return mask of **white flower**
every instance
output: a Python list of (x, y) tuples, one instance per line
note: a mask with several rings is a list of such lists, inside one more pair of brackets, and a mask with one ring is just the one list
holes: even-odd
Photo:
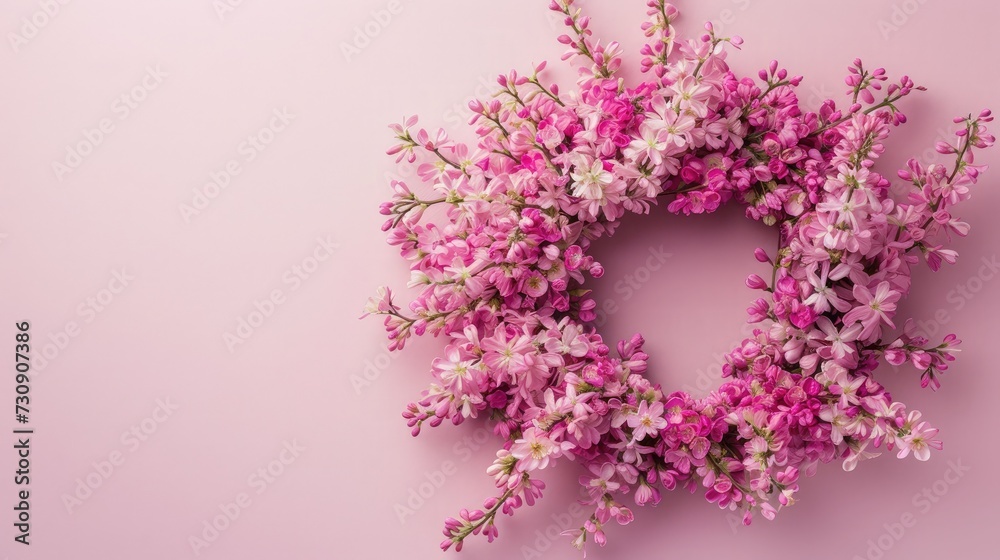
[(576, 171), (570, 174), (574, 182), (572, 194), (576, 197), (591, 200), (602, 200), (604, 197), (604, 188), (610, 184), (614, 178), (612, 174), (604, 169), (602, 160), (598, 159), (591, 164), (590, 168), (583, 171)]

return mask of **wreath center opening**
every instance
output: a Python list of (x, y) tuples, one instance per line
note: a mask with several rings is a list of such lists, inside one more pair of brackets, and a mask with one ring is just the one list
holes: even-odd
[(628, 339), (635, 333), (641, 333), (646, 341), (644, 348), (651, 358), (649, 376), (655, 383), (703, 396), (720, 383), (725, 354), (750, 335), (755, 325), (747, 323), (746, 308), (757, 295), (743, 285), (750, 272), (765, 274), (765, 268), (753, 258), (755, 247), (771, 247), (776, 243), (777, 229), (746, 218), (740, 205), (731, 203), (708, 215), (680, 216), (668, 213), (664, 205), (653, 208), (648, 216), (627, 216), (613, 236), (595, 240), (589, 251), (608, 271), (600, 278), (588, 279), (586, 286), (597, 305), (594, 326), (609, 344)]

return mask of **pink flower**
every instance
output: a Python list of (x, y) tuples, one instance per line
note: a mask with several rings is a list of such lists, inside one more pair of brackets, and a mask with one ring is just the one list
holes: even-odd
[(870, 442), (868, 441), (864, 441), (859, 444), (852, 444), (850, 450), (849, 454), (843, 463), (843, 469), (848, 472), (853, 471), (860, 461), (879, 456), (881, 452), (872, 452), (866, 450)]
[(824, 407), (819, 414), (819, 418), (830, 424), (830, 431), (831, 442), (835, 445), (839, 445), (844, 441), (844, 437), (851, 435), (848, 427), (850, 423), (850, 419), (837, 404)]
[(818, 314), (812, 308), (807, 305), (802, 304), (797, 301), (793, 301), (791, 313), (789, 315), (789, 319), (792, 324), (801, 329), (804, 329), (813, 324)]
[(485, 353), (482, 360), (490, 370), (501, 372), (524, 369), (524, 355), (534, 350), (530, 338), (526, 336), (517, 336), (507, 341), (504, 331), (499, 331), (496, 335), (482, 341), (482, 349)]
[(627, 420), (628, 426), (633, 429), (633, 441), (639, 441), (647, 436), (655, 436), (661, 430), (667, 426), (667, 422), (663, 415), (664, 411), (664, 407), (662, 403), (657, 401), (650, 405), (647, 401), (643, 400), (636, 411), (628, 415)]
[(665, 129), (652, 126), (650, 123), (646, 122), (640, 126), (639, 131), (640, 137), (633, 140), (625, 151), (626, 157), (633, 159), (640, 163), (647, 161), (657, 166), (662, 164), (667, 148), (667, 133)]
[(469, 384), (475, 386), (478, 371), (473, 371), (472, 367), (476, 360), (466, 359), (456, 346), (450, 346), (446, 351), (446, 358), (437, 358), (431, 363), (434, 370), (445, 385), (457, 392), (461, 392), (469, 388)]
[(854, 345), (850, 343), (856, 341), (863, 328), (859, 325), (853, 325), (840, 330), (835, 327), (828, 317), (824, 316), (817, 317), (815, 324), (819, 329), (825, 335), (824, 339), (830, 343), (829, 348), (832, 357), (839, 360), (844, 358), (849, 354), (854, 354), (855, 350)]
[(682, 113), (689, 112), (700, 117), (705, 117), (709, 109), (707, 103), (713, 93), (710, 87), (692, 76), (687, 76), (672, 85), (671, 88), (677, 94), (673, 97), (679, 100), (679, 105)]
[[(885, 359), (890, 365), (899, 366), (906, 362), (907, 356), (906, 350), (900, 347), (890, 346), (884, 352)], [(902, 343), (901, 341), (896, 341), (901, 347)]]
[(392, 302), (392, 293), (390, 289), (386, 287), (379, 287), (377, 290), (377, 295), (373, 296), (368, 299), (364, 308), (364, 313), (360, 318), (364, 318), (372, 314), (379, 314), (391, 311), (395, 311), (395, 307)]
[(647, 484), (643, 481), (641, 481), (635, 493), (634, 498), (636, 503), (641, 506), (651, 503), (655, 505), (660, 502), (661, 498), (659, 490), (654, 487)]
[(912, 428), (910, 432), (901, 438), (897, 438), (897, 443), (899, 446), (898, 458), (905, 458), (912, 451), (915, 458), (921, 461), (929, 460), (931, 448), (939, 450), (943, 447), (941, 442), (933, 439), (938, 432), (938, 429), (930, 427), (926, 422), (922, 422)]
[(621, 485), (615, 481), (617, 472), (613, 463), (607, 462), (599, 465), (595, 464), (591, 464), (589, 468), (590, 472), (595, 476), (590, 477), (584, 476), (580, 476), (580, 483), (584, 485), (593, 500), (601, 499), (606, 494), (615, 492)]
[(523, 280), (522, 289), (524, 293), (532, 297), (539, 297), (546, 293), (548, 289), (548, 281), (539, 271), (533, 271)]
[[(847, 311), (851, 307), (849, 303), (843, 300), (829, 284), (830, 262), (823, 262), (821, 268), (818, 264), (813, 264), (806, 267), (806, 275), (808, 283), (814, 292), (802, 303), (812, 306), (817, 313), (826, 313), (833, 309), (842, 312)], [(816, 274), (818, 268), (820, 273)]]
[(833, 384), (829, 388), (831, 394), (840, 396), (839, 404), (843, 408), (858, 404), (859, 400), (857, 393), (858, 389), (865, 383), (866, 379), (864, 376), (858, 376), (853, 379), (845, 379)]
[(759, 298), (747, 308), (748, 318), (748, 323), (758, 323), (766, 319), (770, 311), (770, 305), (764, 298)]
[(582, 357), (586, 355), (589, 349), (586, 339), (582, 334), (582, 330), (580, 326), (574, 323), (569, 323), (563, 329), (561, 338), (551, 338), (547, 341), (545, 346), (547, 351), (555, 353), (566, 354), (575, 357)]
[(679, 149), (684, 148), (690, 141), (690, 132), (696, 127), (695, 117), (686, 112), (679, 114), (671, 107), (667, 106), (662, 96), (656, 96), (653, 100), (653, 107), (660, 118), (646, 121), (650, 127), (664, 130), (666, 134), (662, 141)]
[(867, 287), (859, 284), (854, 286), (853, 293), (859, 305), (847, 313), (843, 318), (844, 324), (850, 326), (860, 321), (863, 326), (863, 330), (860, 335), (859, 339), (868, 340), (873, 336), (883, 320), (889, 327), (896, 328), (889, 315), (896, 310), (896, 303), (901, 297), (900, 292), (893, 290), (888, 282), (884, 281), (878, 284), (874, 293)]
[(544, 469), (554, 460), (566, 453), (574, 446), (568, 442), (557, 442), (550, 439), (547, 433), (534, 427), (530, 427), (524, 433), (522, 438), (516, 440), (510, 450), (511, 455), (517, 459), (520, 470), (526, 472)]

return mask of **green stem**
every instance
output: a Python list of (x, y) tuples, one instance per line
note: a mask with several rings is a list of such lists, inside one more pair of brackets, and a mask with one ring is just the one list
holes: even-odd
[(506, 501), (514, 494), (514, 490), (507, 490), (499, 499), (497, 503), (484, 514), (483, 517), (463, 528), (457, 533), (453, 534), (451, 538), (452, 542), (457, 543), (462, 541), (475, 531), (481, 527), (494, 519), (497, 513)]
[(533, 84), (544, 94), (555, 101), (559, 106), (565, 107), (564, 103), (559, 97), (543, 86), (537, 78), (538, 77), (529, 78), (529, 82)]

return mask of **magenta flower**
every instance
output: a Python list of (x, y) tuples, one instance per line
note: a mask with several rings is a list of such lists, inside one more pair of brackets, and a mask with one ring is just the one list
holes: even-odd
[(584, 256), (582, 248), (577, 245), (572, 245), (565, 250), (565, 263), (567, 270), (574, 271), (580, 268), (584, 261)]

